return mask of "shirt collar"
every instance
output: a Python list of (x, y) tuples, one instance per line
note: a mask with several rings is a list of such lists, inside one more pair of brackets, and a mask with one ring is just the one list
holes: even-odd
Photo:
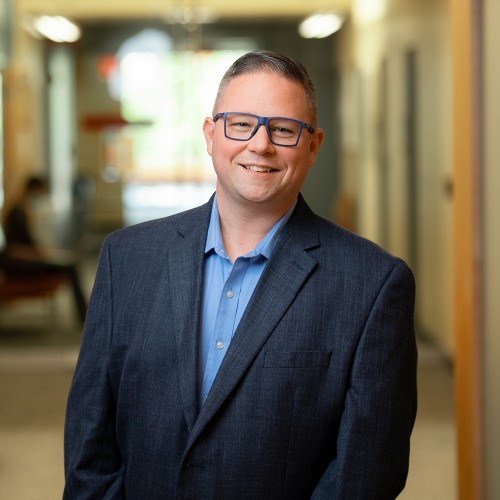
[[(297, 203), (297, 199), (292, 206), (288, 210), (275, 224), (271, 229), (255, 247), (255, 248), (243, 256), (249, 258), (261, 255), (268, 260), (274, 249), (284, 227), (290, 218)], [(219, 215), (216, 196), (215, 195), (212, 207), (205, 249), (206, 254), (213, 250), (222, 257), (227, 258), (222, 238), (220, 227)]]

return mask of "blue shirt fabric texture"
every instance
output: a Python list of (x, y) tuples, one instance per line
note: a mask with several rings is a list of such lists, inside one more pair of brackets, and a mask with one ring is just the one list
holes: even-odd
[(296, 203), (280, 218), (253, 250), (238, 258), (232, 263), (225, 250), (222, 238), (216, 197), (214, 197), (205, 250), (204, 284), (203, 286), (201, 335), (198, 370), (200, 394), (200, 408), (204, 403), (239, 323), (265, 267), (285, 226), (294, 210)]

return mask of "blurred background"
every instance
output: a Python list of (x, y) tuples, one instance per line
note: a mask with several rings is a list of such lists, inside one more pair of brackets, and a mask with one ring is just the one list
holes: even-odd
[[(6, 263), (0, 270), (0, 499), (51, 499), (60, 497), (64, 481), (62, 447), (65, 402), (81, 338), (81, 324), (75, 304), (75, 275), (81, 292), (87, 299), (91, 291), (99, 249), (105, 235), (123, 226), (167, 215), (204, 203), (214, 191), (214, 175), (201, 131), (204, 116), (210, 115), (219, 79), (228, 66), (242, 53), (260, 48), (285, 53), (305, 63), (316, 85), (319, 102), (319, 124), (325, 131), (325, 142), (302, 191), (314, 211), (370, 239), (405, 259), (414, 271), (417, 283), (416, 323), (420, 348), (420, 409), (414, 434), (408, 486), (401, 499), (500, 499), (500, 479), (494, 471), (500, 461), (500, 403), (497, 393), (500, 315), (495, 299), (500, 291), (498, 201), (500, 147), (494, 133), (500, 128), (500, 73), (495, 55), (500, 39), (495, 23), (500, 22), (500, 4), (495, 0), (256, 0), (244, 4), (205, 0), (0, 0), (0, 207), (3, 223), (0, 229), (0, 252), (9, 246), (9, 214), (22, 205), (38, 247), (51, 256), (51, 267), (36, 278), (30, 273), (12, 276)], [(44, 180), (44, 191), (26, 201), (26, 180), (35, 177)]]

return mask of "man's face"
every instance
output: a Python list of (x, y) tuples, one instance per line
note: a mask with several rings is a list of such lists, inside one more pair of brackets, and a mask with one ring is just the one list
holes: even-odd
[[(283, 212), (290, 207), (295, 200), (310, 168), (313, 164), (323, 138), (323, 132), (319, 129), (313, 134), (303, 128), (298, 145), (293, 147), (276, 146), (272, 143), (263, 124), (249, 141), (237, 141), (226, 138), (224, 134), (224, 119), (219, 119), (215, 124), (211, 118), (206, 118), (203, 127), (208, 152), (212, 158), (217, 177), (217, 199), (230, 206), (255, 204), (262, 209), (266, 208)], [(311, 119), (304, 90), (299, 84), (288, 80), (278, 74), (269, 72), (257, 72), (236, 77), (229, 85), (215, 112), (243, 112), (267, 117), (276, 116), (296, 119), (308, 123)]]

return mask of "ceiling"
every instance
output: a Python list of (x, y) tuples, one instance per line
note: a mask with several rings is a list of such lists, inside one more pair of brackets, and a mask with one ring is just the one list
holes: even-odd
[(316, 11), (333, 10), (348, 13), (353, 0), (253, 0), (245, 2), (238, 2), (223, 0), (12, 0), (21, 16), (34, 14), (62, 15), (83, 22), (93, 20), (143, 18), (152, 19), (171, 18), (174, 12), (179, 12), (209, 15), (212, 21), (232, 19), (261, 19), (265, 18), (286, 19), (304, 17)]

